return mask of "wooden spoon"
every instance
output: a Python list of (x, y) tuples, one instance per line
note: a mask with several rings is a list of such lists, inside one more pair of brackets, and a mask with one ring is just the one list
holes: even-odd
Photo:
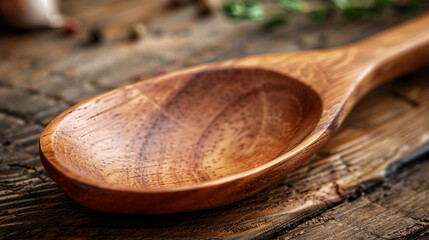
[(284, 177), (316, 152), (328, 139), (338, 127), (352, 107), (365, 93), (385, 81), (429, 62), (429, 15), (424, 15), (359, 43), (333, 49), (284, 54), (275, 54), (255, 56), (198, 66), (122, 87), (97, 96), (71, 107), (53, 120), (42, 133), (40, 141), (40, 155), (44, 166), (50, 175), (72, 199), (89, 208), (106, 212), (152, 214), (181, 212), (222, 206), (248, 197)]

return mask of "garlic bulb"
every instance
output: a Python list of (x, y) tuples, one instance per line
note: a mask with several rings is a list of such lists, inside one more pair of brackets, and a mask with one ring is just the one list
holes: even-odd
[(46, 27), (54, 28), (63, 26), (64, 22), (64, 19), (58, 9), (58, 4), (57, 0), (0, 0), (0, 14), (2, 18), (8, 22), (11, 26), (22, 29), (28, 29)]

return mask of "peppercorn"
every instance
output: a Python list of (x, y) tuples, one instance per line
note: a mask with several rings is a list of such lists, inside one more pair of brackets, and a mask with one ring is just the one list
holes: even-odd
[(213, 10), (211, 5), (206, 1), (204, 0), (202, 0), (197, 2), (197, 12), (199, 17), (206, 17), (212, 14), (213, 14)]
[(88, 43), (91, 44), (96, 44), (101, 43), (104, 39), (104, 37), (102, 29), (98, 27), (94, 27), (90, 29), (88, 39)]
[(172, 9), (181, 7), (189, 3), (191, 1), (187, 0), (170, 0), (167, 5), (169, 8), (173, 8)]
[(130, 28), (129, 35), (129, 39), (133, 41), (135, 41), (142, 38), (146, 35), (147, 31), (146, 25), (140, 22), (135, 24)]

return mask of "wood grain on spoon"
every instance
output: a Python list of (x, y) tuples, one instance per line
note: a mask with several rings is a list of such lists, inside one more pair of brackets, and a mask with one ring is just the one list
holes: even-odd
[(293, 53), (255, 56), (199, 66), (123, 87), (92, 98), (69, 109), (53, 120), (43, 132), (40, 141), (40, 153), (43, 164), (50, 175), (64, 190), (72, 198), (84, 206), (106, 212), (155, 214), (188, 211), (220, 206), (248, 197), (291, 172), (318, 150), (339, 125), (355, 103), (372, 88), (394, 77), (416, 68), (429, 61), (429, 15), (425, 15), (359, 43), (334, 49)]

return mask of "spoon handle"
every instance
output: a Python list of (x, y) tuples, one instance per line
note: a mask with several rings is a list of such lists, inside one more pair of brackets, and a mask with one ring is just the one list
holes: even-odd
[(388, 80), (416, 69), (429, 62), (429, 14), (424, 14), (407, 22), (387, 30), (370, 38), (349, 46), (350, 49), (356, 52), (355, 64), (364, 67), (365, 71), (361, 72), (366, 76), (360, 80), (358, 98), (362, 96), (367, 92), (376, 86), (381, 84)]

